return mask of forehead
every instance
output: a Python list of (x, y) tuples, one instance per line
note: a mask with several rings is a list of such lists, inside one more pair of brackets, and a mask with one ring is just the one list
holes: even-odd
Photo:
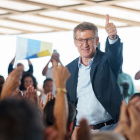
[(82, 30), (77, 30), (76, 33), (76, 38), (86, 38), (95, 37), (95, 34), (93, 30), (86, 30), (80, 31)]
[(52, 84), (52, 81), (47, 81), (43, 84)]
[(24, 78), (26, 79), (24, 80), (33, 80), (32, 77), (28, 76)]

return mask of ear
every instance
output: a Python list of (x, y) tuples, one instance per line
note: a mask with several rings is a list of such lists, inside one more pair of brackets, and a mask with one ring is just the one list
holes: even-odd
[(44, 90), (44, 86), (43, 84), (43, 88)]
[(96, 40), (96, 47), (98, 45), (99, 41), (99, 37), (97, 37)]
[(72, 130), (73, 126), (73, 121), (69, 124), (68, 125), (68, 129), (67, 127), (68, 131), (72, 132), (73, 128)]
[(77, 44), (75, 38), (74, 41), (75, 47), (77, 47)]

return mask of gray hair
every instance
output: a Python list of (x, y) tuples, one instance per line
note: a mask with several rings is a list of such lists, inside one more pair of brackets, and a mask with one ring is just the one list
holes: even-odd
[(83, 31), (88, 30), (93, 30), (94, 34), (95, 32), (95, 37), (98, 37), (98, 30), (97, 26), (92, 23), (88, 22), (83, 22), (81, 23), (74, 28), (73, 35), (74, 39), (76, 39), (76, 34), (77, 30)]

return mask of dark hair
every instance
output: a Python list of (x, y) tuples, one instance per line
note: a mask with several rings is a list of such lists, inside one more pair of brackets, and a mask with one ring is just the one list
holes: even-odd
[(0, 77), (4, 79), (0, 81), (0, 85), (2, 85), (3, 84), (5, 80), (3, 76), (1, 74)]
[(21, 63), (18, 63), (17, 66), (22, 66), (20, 65), (25, 66)]
[(44, 86), (45, 82), (50, 81), (54, 82), (53, 81), (51, 78), (46, 78), (43, 83)]
[(42, 131), (41, 118), (38, 113), (35, 107), (33, 106), (29, 103), (23, 100), (8, 99), (1, 102), (0, 103), (0, 139), (3, 140), (38, 140), (42, 140)]
[(37, 88), (37, 82), (35, 77), (30, 73), (24, 73), (21, 80), (21, 84), (19, 88), (21, 90), (26, 90), (24, 86), (24, 81), (26, 77), (31, 77), (33, 80), (33, 85), (36, 90)]
[(0, 85), (0, 97), (1, 99), (1, 94), (3, 85)]
[(133, 98), (137, 96), (140, 97), (140, 93), (137, 93), (133, 94), (131, 97), (130, 95), (129, 101), (133, 99)]
[(97, 26), (92, 23), (88, 22), (83, 22), (81, 23), (74, 28), (73, 34), (73, 38), (76, 39), (76, 34), (77, 30), (83, 31), (88, 30), (93, 30), (94, 34), (95, 32), (95, 37), (98, 37), (98, 30)]
[[(54, 121), (54, 118), (53, 113), (54, 107), (55, 99), (53, 99), (49, 101), (46, 105), (43, 112), (43, 121), (45, 125), (45, 126), (49, 126), (53, 125)], [(69, 125), (73, 120), (74, 122), (75, 114), (76, 116), (76, 112), (75, 108), (71, 102), (68, 102), (68, 110), (69, 108), (68, 115), (68, 124), (66, 125)]]

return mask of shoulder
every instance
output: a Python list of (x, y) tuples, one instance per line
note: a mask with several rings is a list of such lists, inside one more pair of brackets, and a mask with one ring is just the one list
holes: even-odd
[(76, 65), (78, 66), (79, 57), (77, 58), (65, 66), (68, 68), (69, 69)]

